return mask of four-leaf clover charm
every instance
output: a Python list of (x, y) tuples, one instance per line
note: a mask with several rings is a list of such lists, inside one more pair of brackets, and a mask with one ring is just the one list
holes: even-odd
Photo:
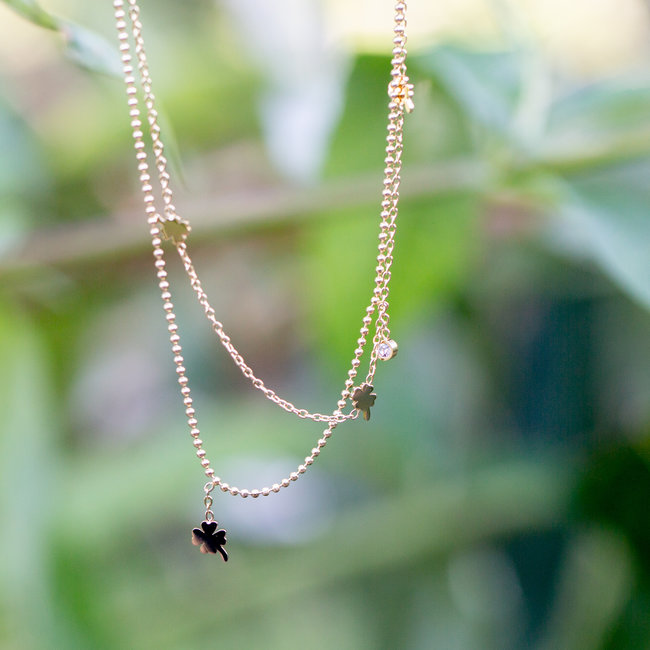
[(164, 219), (161, 223), (163, 235), (166, 239), (171, 240), (176, 244), (184, 242), (191, 230), (189, 222), (177, 216)]
[(373, 390), (373, 386), (367, 383), (365, 383), (355, 389), (352, 395), (353, 404), (355, 408), (362, 412), (365, 420), (370, 420), (370, 408), (374, 405), (376, 398), (376, 394), (372, 392)]
[(222, 528), (217, 530), (218, 522), (214, 521), (203, 521), (200, 528), (194, 528), (192, 532), (192, 544), (199, 546), (202, 553), (209, 553), (213, 554), (220, 553), (224, 561), (228, 561), (228, 555), (223, 547), (226, 543), (226, 531)]

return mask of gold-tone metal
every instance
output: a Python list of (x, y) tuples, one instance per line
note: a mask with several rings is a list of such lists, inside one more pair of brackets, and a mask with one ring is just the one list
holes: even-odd
[(413, 84), (409, 83), (408, 75), (404, 74), (394, 78), (389, 84), (388, 89), (389, 96), (399, 104), (403, 106), (405, 111), (409, 113), (413, 111), (415, 107), (413, 100), (414, 92), (414, 88)]
[(391, 339), (392, 340), (382, 341), (377, 347), (377, 354), (379, 359), (383, 361), (387, 361), (393, 358), (397, 355), (398, 351), (398, 346), (397, 342)]
[[(373, 292), (364, 313), (355, 350), (337, 406), (331, 415), (310, 412), (281, 397), (258, 378), (231, 341), (204, 291), (187, 249), (187, 238), (191, 224), (177, 215), (167, 165), (142, 31), (138, 0), (114, 0), (115, 17), (138, 171), (152, 244), (154, 261), (179, 386), (189, 429), (198, 458), (209, 480), (205, 493), (206, 521), (213, 522), (211, 491), (216, 487), (234, 496), (248, 497), (269, 496), (296, 481), (317, 458), (338, 424), (357, 417), (361, 411), (367, 420), (375, 398), (372, 386), (378, 359), (378, 348), (383, 343), (394, 343), (390, 338), (388, 303), (401, 178), (404, 114), (413, 110), (413, 88), (406, 73), (406, 3), (398, 0), (394, 6), (393, 42), (383, 185), (378, 240), (377, 265)], [(297, 470), (271, 487), (249, 490), (231, 486), (216, 475), (203, 447), (185, 366), (166, 265), (163, 239), (170, 239), (178, 252), (193, 291), (217, 337), (243, 375), (272, 402), (298, 417), (326, 423), (326, 427), (311, 452)], [(159, 207), (153, 191), (147, 147), (143, 138), (147, 127), (162, 201)], [(373, 330), (366, 380), (354, 390), (359, 368), (371, 330)], [(344, 413), (350, 398), (353, 404), (352, 411)]]
[(191, 231), (191, 227), (188, 221), (176, 216), (168, 219), (164, 219), (162, 222), (163, 235), (166, 240), (171, 240), (176, 244), (184, 242)]
[(363, 413), (363, 417), (367, 422), (370, 418), (370, 408), (374, 406), (377, 395), (372, 391), (374, 390), (373, 386), (367, 383), (365, 383), (353, 390), (352, 397), (354, 407)]

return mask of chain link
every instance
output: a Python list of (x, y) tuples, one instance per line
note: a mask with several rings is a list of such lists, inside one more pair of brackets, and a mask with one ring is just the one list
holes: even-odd
[[(351, 395), (374, 319), (374, 331), (366, 382), (372, 383), (376, 370), (378, 345), (390, 338), (388, 300), (397, 219), (402, 160), (404, 113), (412, 111), (412, 87), (406, 74), (406, 3), (398, 1), (395, 6), (392, 70), (388, 89), (389, 105), (377, 264), (373, 293), (363, 319), (347, 378), (335, 411), (330, 415), (315, 413), (297, 407), (268, 387), (257, 377), (233, 344), (216, 315), (203, 288), (184, 241), (176, 241), (176, 248), (195, 294), (214, 332), (235, 364), (246, 378), (272, 402), (301, 418), (327, 423), (327, 427), (310, 453), (296, 471), (272, 486), (250, 490), (233, 487), (215, 475), (203, 447), (186, 371), (162, 245), (165, 221), (179, 219), (174, 205), (171, 185), (145, 48), (138, 0), (114, 0), (115, 15), (139, 176), (152, 244), (157, 277), (167, 324), (173, 357), (188, 424), (197, 456), (209, 480), (205, 487), (206, 520), (213, 520), (211, 491), (216, 487), (235, 496), (256, 498), (278, 492), (298, 479), (314, 461), (338, 424), (358, 417), (359, 411), (353, 408), (350, 413), (342, 413)], [(136, 66), (144, 102), (163, 209), (164, 218), (157, 210), (144, 137), (134, 63)], [(131, 37), (134, 45), (135, 61), (131, 49)]]
[(259, 390), (270, 400), (285, 410), (296, 415), (301, 418), (322, 422), (340, 422), (357, 417), (357, 413), (344, 414), (337, 410), (333, 415), (326, 415), (318, 413), (312, 413), (304, 409), (300, 409), (290, 402), (278, 396), (276, 392), (266, 386), (263, 381), (255, 375), (224, 330), (223, 324), (216, 318), (215, 311), (202, 287), (200, 280), (191, 260), (185, 243), (179, 243), (177, 248), (191, 285), (204, 312), (215, 333), (235, 364), (241, 371), (244, 376), (250, 380), (253, 387)]
[(214, 514), (211, 508), (213, 504), (213, 499), (211, 493), (215, 487), (215, 483), (211, 481), (206, 483), (204, 487), (204, 491), (205, 495), (204, 500), (204, 507), (206, 508), (205, 515), (205, 521), (214, 521)]

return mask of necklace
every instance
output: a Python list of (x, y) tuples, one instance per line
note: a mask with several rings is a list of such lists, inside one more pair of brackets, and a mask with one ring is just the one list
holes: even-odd
[[(388, 300), (398, 209), (400, 178), (402, 161), (404, 113), (413, 110), (413, 87), (406, 74), (406, 2), (397, 1), (395, 5), (391, 77), (388, 87), (388, 118), (375, 285), (363, 319), (347, 378), (333, 414), (312, 413), (284, 399), (257, 377), (236, 348), (215, 313), (203, 288), (188, 251), (187, 240), (191, 230), (189, 222), (179, 216), (173, 203), (173, 197), (143, 37), (138, 0), (114, 0), (115, 16), (139, 177), (152, 244), (154, 261), (178, 381), (193, 447), (208, 480), (204, 487), (205, 518), (200, 527), (192, 530), (192, 541), (204, 553), (219, 554), (227, 562), (226, 531), (218, 528), (212, 509), (214, 488), (234, 496), (257, 498), (279, 492), (297, 480), (314, 462), (338, 425), (362, 414), (365, 420), (370, 420), (370, 410), (376, 399), (373, 384), (378, 361), (386, 361), (396, 356), (398, 345), (390, 338)], [(216, 336), (242, 374), (270, 401), (300, 418), (327, 423), (315, 446), (295, 471), (270, 487), (243, 489), (232, 486), (216, 475), (204, 450), (185, 366), (179, 330), (176, 319), (162, 240), (169, 240), (178, 252), (192, 289)], [(155, 197), (143, 127), (141, 103), (148, 123), (148, 131), (159, 188), (159, 198)], [(371, 328), (374, 329), (365, 380), (356, 381)], [(345, 413), (349, 399), (353, 407)]]

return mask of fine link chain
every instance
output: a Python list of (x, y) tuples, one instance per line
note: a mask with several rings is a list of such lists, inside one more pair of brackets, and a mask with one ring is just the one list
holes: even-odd
[[(140, 19), (140, 11), (137, 1), (128, 0), (128, 16), (132, 24), (132, 31), (141, 83), (157, 169), (164, 203), (165, 219), (179, 219), (178, 215), (172, 202), (173, 194), (170, 185), (170, 176), (167, 170), (167, 160), (164, 154), (164, 146), (160, 138), (160, 129), (145, 48)], [(302, 418), (325, 422), (340, 422), (359, 417), (355, 409), (346, 415), (340, 411), (345, 405), (339, 407), (333, 415), (312, 413), (305, 409), (300, 409), (290, 402), (279, 397), (276, 392), (265, 386), (264, 382), (255, 375), (234, 346), (215, 315), (201, 286), (184, 244), (178, 243), (177, 248), (193, 288), (215, 332), (235, 363), (255, 388), (259, 390), (269, 399), (284, 409)], [(130, 72), (125, 74), (129, 96), (137, 98), (137, 91), (131, 67)], [(129, 37), (123, 15), (118, 26), (119, 38), (122, 44), (128, 44)], [(134, 136), (142, 139), (141, 122), (134, 129)], [(115, 4), (116, 10), (123, 11), (124, 2)], [(150, 178), (147, 176), (147, 191), (151, 194)], [(144, 152), (144, 142), (138, 150)], [(346, 398), (350, 394), (346, 386)]]
[(263, 381), (255, 376), (252, 370), (246, 363), (244, 359), (232, 343), (230, 338), (224, 330), (223, 325), (216, 317), (214, 308), (210, 304), (190, 257), (185, 243), (178, 243), (177, 249), (182, 260), (191, 285), (204, 312), (218, 338), (244, 376), (250, 380), (254, 388), (258, 389), (270, 400), (285, 410), (296, 415), (301, 418), (324, 422), (341, 422), (358, 417), (358, 413), (343, 414), (338, 410), (332, 415), (326, 415), (318, 413), (311, 413), (304, 409), (299, 409), (290, 402), (278, 396), (276, 392), (266, 386)]
[(406, 74), (406, 3), (398, 1), (395, 6), (393, 52), (391, 78), (388, 89), (390, 98), (386, 142), (384, 179), (383, 183), (379, 240), (375, 284), (371, 306), (376, 305), (377, 312), (375, 332), (366, 383), (372, 384), (378, 358), (377, 352), (379, 344), (390, 339), (388, 300), (398, 208), (402, 161), (404, 112), (410, 112), (413, 108), (412, 96), (413, 90)]
[[(138, 0), (127, 0), (127, 10), (124, 0), (114, 0), (115, 15), (138, 168), (163, 306), (168, 324), (169, 337), (188, 424), (197, 455), (209, 481), (205, 487), (206, 520), (213, 520), (211, 491), (216, 487), (235, 496), (256, 498), (278, 492), (298, 479), (314, 461), (340, 422), (358, 417), (357, 408), (346, 414), (341, 413), (350, 397), (375, 311), (375, 331), (366, 383), (372, 382), (376, 369), (378, 344), (389, 339), (388, 294), (399, 198), (404, 112), (412, 110), (412, 88), (406, 75), (406, 2), (397, 2), (395, 6), (394, 44), (389, 94), (390, 98), (382, 207), (375, 284), (371, 301), (366, 310), (347, 380), (333, 415), (325, 415), (298, 408), (265, 386), (245, 362), (218, 321), (198, 278), (184, 242), (175, 243), (193, 289), (213, 329), (237, 366), (256, 388), (262, 391), (266, 397), (286, 410), (300, 417), (329, 423), (316, 445), (297, 470), (271, 487), (249, 490), (231, 486), (215, 475), (203, 448), (186, 372), (162, 246), (164, 220), (177, 219), (164, 150), (144, 45)], [(127, 23), (127, 17), (131, 23), (139, 76), (142, 88), (163, 202), (165, 219), (157, 211), (148, 165)]]

